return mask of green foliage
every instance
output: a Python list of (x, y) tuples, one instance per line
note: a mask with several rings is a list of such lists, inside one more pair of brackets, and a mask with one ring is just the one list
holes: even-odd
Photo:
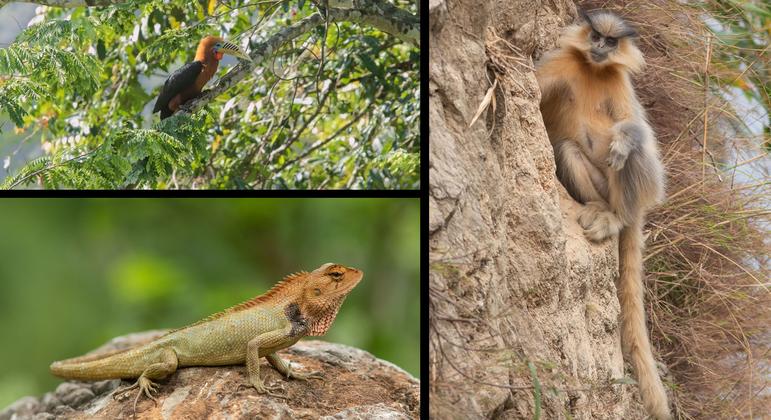
[(107, 135), (102, 143), (89, 151), (80, 151), (76, 149), (65, 149), (51, 156), (42, 157), (31, 162), (15, 175), (7, 178), (1, 186), (5, 190), (28, 181), (37, 175), (39, 184), (45, 187), (56, 187), (62, 185), (83, 189), (92, 188), (121, 188), (141, 182), (152, 182), (169, 177), (176, 167), (200, 167), (206, 152), (204, 135), (196, 128), (204, 121), (181, 116), (174, 116), (157, 125), (157, 129), (121, 129)]
[[(48, 160), (30, 162), (1, 184), (6, 187), (83, 188), (343, 188), (419, 188), (419, 50), (373, 28), (344, 22), (323, 24), (271, 53), (250, 75), (218, 97), (193, 117), (194, 123), (154, 123), (158, 117), (149, 114), (159, 88), (168, 74), (193, 58), (199, 38), (209, 34), (222, 36), (249, 50), (296, 21), (318, 11), (311, 2), (180, 1), (138, 0), (102, 8), (77, 8), (65, 18), (63, 9), (48, 8), (42, 22), (25, 30), (10, 47), (0, 50), (0, 106), (18, 128), (41, 131), (42, 148)], [(220, 77), (233, 65), (227, 59), (219, 66)], [(414, 8), (414, 1), (398, 6)]]
[(20, 34), (14, 44), (7, 48), (0, 50), (0, 102), (16, 126), (21, 127), (25, 126), (24, 118), (45, 102), (54, 100), (56, 91), (64, 89), (74, 90), (73, 98), (84, 99), (98, 88), (99, 61), (89, 55), (74, 42), (79, 33), (87, 32), (84, 28), (73, 28), (72, 23), (68, 21), (54, 21), (29, 28)]
[[(771, 42), (771, 7), (768, 2), (749, 0), (708, 0), (696, 4), (706, 11), (719, 22), (720, 27), (710, 26), (711, 30), (723, 47), (716, 49), (714, 61), (719, 71), (715, 77), (719, 79), (721, 85), (730, 86), (740, 89), (746, 97), (765, 108), (768, 118), (764, 125), (764, 133), (771, 136), (771, 70), (767, 56), (768, 47)], [(771, 145), (767, 142), (766, 147), (771, 149)]]
[[(0, 87), (0, 104), (17, 127), (21, 127), (25, 124), (23, 118), (27, 113), (23, 107), (25, 103), (29, 101), (38, 100), (47, 94), (42, 89), (40, 85), (30, 80), (21, 78), (17, 78), (12, 82), (5, 81)], [(0, 50), (1, 55), (5, 50)]]

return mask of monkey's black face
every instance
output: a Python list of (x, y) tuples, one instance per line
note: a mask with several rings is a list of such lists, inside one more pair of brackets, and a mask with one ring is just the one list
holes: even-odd
[(618, 39), (610, 36), (606, 36), (593, 29), (592, 30), (589, 35), (589, 39), (591, 47), (590, 54), (592, 60), (597, 63), (601, 63), (607, 59), (608, 55), (616, 49), (618, 44)]

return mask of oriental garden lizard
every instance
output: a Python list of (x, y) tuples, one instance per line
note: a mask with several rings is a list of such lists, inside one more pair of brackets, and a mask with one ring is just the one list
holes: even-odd
[(327, 332), (346, 296), (362, 279), (363, 273), (359, 270), (335, 264), (327, 263), (310, 273), (302, 272), (287, 276), (267, 292), (188, 326), (174, 330), (146, 344), (133, 348), (102, 354), (84, 356), (51, 363), (50, 369), (53, 374), (63, 378), (83, 380), (99, 380), (117, 378), (138, 378), (136, 382), (118, 393), (139, 388), (134, 403), (134, 412), (138, 398), (143, 394), (157, 402), (152, 393), (158, 391), (156, 381), (164, 378), (175, 372), (177, 368), (189, 366), (214, 366), (246, 363), (249, 383), (258, 392), (280, 397), (264, 384), (259, 375), (259, 358), (264, 357), (284, 376), (297, 379), (322, 379), (317, 372), (305, 374), (293, 371), (289, 363), (279, 358), (275, 351), (289, 347), (305, 336), (321, 336)]

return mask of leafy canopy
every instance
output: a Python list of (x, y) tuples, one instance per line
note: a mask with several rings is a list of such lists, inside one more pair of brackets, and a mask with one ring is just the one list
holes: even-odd
[[(203, 110), (190, 117), (177, 115), (159, 123), (158, 116), (150, 114), (159, 89), (168, 74), (193, 59), (199, 38), (209, 34), (220, 35), (248, 50), (292, 23), (318, 11), (312, 3), (303, 1), (230, 1), (132, 0), (105, 8), (46, 9), (41, 22), (26, 29), (9, 48), (0, 49), (0, 107), (19, 130), (39, 136), (43, 156), (24, 165), (0, 183), (1, 187), (87, 188), (419, 188), (419, 48), (370, 27), (344, 22), (326, 22), (274, 51), (250, 75), (207, 104)], [(220, 63), (219, 77), (233, 66), (233, 60)], [(414, 2), (401, 2), (396, 5), (415, 14)]]

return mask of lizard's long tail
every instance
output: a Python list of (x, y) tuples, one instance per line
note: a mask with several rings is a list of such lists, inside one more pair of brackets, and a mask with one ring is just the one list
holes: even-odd
[(657, 420), (667, 420), (671, 419), (666, 393), (657, 371), (646, 327), (643, 300), (642, 267), (642, 217), (637, 217), (631, 225), (624, 227), (620, 233), (619, 242), (619, 271), (618, 298), (620, 302), (622, 327), (622, 343), (636, 373), (643, 404), (647, 412)]
[(132, 359), (140, 357), (139, 349), (144, 346), (134, 348), (119, 350), (93, 355), (89, 355), (53, 362), (50, 366), (50, 372), (55, 375), (63, 378), (85, 380), (97, 380), (117, 378), (132, 378), (140, 376), (143, 372), (142, 363), (131, 363)]

